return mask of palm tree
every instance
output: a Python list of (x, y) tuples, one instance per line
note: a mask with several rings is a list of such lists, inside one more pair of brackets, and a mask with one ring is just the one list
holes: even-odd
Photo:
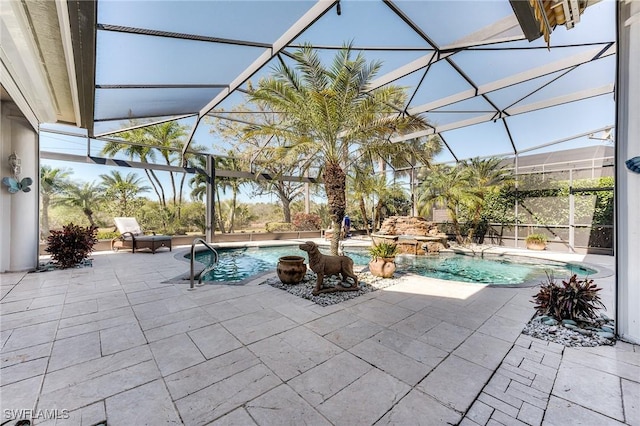
[(41, 229), (41, 239), (45, 240), (49, 234), (49, 208), (53, 197), (62, 193), (63, 193), (69, 184), (68, 178), (73, 172), (66, 169), (53, 168), (48, 165), (42, 165), (40, 169), (40, 188), (42, 204)]
[[(122, 151), (132, 159), (137, 158), (144, 163), (156, 163), (158, 152), (166, 165), (177, 165), (180, 161), (179, 152), (183, 145), (187, 131), (186, 127), (175, 121), (171, 121), (163, 123), (121, 132), (118, 136), (126, 141), (140, 144), (142, 145), (134, 145), (112, 141), (107, 143), (101, 153), (112, 156)], [(169, 171), (170, 182), (172, 194), (172, 201), (175, 208), (175, 215), (179, 220), (182, 201), (182, 194), (186, 178), (186, 173)], [(147, 177), (163, 208), (167, 210), (168, 206), (165, 188), (153, 169), (145, 169)], [(176, 181), (176, 173), (182, 173), (178, 184)], [(200, 146), (192, 145), (192, 150), (201, 150)]]
[[(126, 143), (111, 141), (106, 143), (101, 152), (104, 155), (114, 156), (120, 152), (124, 153), (132, 160), (137, 159), (143, 163), (154, 163), (156, 160), (156, 150), (147, 146), (133, 145)], [(163, 185), (153, 169), (145, 169), (145, 173), (153, 189), (157, 196), (160, 203), (163, 208), (167, 207), (165, 191)], [(119, 133), (118, 136), (124, 140), (133, 143), (148, 144), (147, 131), (145, 128), (138, 128)]]
[(362, 217), (367, 235), (371, 234), (370, 233), (368, 224), (369, 220), (367, 214), (367, 210), (365, 198), (374, 192), (376, 180), (376, 177), (373, 173), (373, 168), (371, 164), (363, 161), (364, 162), (354, 162), (353, 173), (349, 180), (349, 186), (352, 192), (353, 196), (357, 201), (359, 210)]
[(364, 144), (375, 139), (386, 139), (397, 130), (423, 128), (426, 123), (419, 119), (397, 113), (403, 109), (406, 96), (403, 88), (391, 85), (368, 91), (368, 87), (382, 66), (378, 61), (367, 64), (361, 52), (353, 59), (351, 45), (339, 50), (329, 68), (322, 64), (316, 51), (310, 46), (306, 46), (291, 55), (296, 63), (294, 68), (282, 63), (276, 68), (273, 76), (259, 81), (257, 89), (250, 91), (250, 99), (260, 105), (266, 105), (273, 111), (281, 112), (282, 122), (275, 124), (267, 124), (259, 128), (252, 127), (249, 132), (278, 135), (294, 144), (310, 146), (318, 149), (323, 163), (322, 174), (334, 230), (331, 244), (331, 252), (337, 255), (340, 236), (340, 228), (346, 209), (346, 175), (344, 167), (347, 163), (350, 149), (354, 144)]
[[(178, 153), (172, 149), (166, 148), (181, 148), (184, 143), (183, 139), (187, 134), (185, 126), (181, 126), (177, 121), (169, 121), (164, 123), (146, 127), (146, 135), (150, 143), (154, 145), (160, 146), (159, 150), (162, 157), (167, 165), (171, 165), (180, 160)], [(176, 185), (174, 172), (170, 171), (169, 173), (173, 197), (173, 203), (178, 209), (178, 218), (179, 216), (179, 206), (182, 200), (182, 194), (178, 192)], [(181, 187), (184, 182), (184, 173), (183, 175)]]
[(106, 197), (113, 198), (117, 206), (117, 214), (121, 216), (130, 216), (134, 214), (132, 203), (137, 197), (139, 193), (150, 191), (150, 187), (142, 185), (143, 179), (134, 173), (129, 173), (123, 177), (118, 170), (112, 170), (110, 175), (104, 174), (99, 175), (102, 180), (101, 187), (104, 189)]
[(476, 157), (465, 163), (465, 167), (469, 182), (471, 191), (475, 197), (470, 197), (472, 214), (471, 221), (472, 223), (466, 240), (470, 242), (478, 227), (487, 197), (491, 192), (496, 191), (513, 180), (512, 174), (507, 170), (500, 166), (502, 159), (495, 157), (488, 158), (482, 160)]
[[(191, 189), (190, 195), (193, 200), (204, 201), (206, 194), (208, 182), (208, 178), (206, 174), (200, 173), (196, 173), (189, 179), (188, 184)], [(206, 162), (206, 156), (197, 156), (190, 160), (190, 165), (206, 171), (207, 167)]]
[(425, 179), (420, 185), (421, 194), (419, 196), (419, 201), (422, 205), (421, 214), (427, 216), (431, 208), (436, 205), (444, 206), (450, 216), (456, 237), (457, 242), (461, 245), (464, 241), (461, 232), (458, 217), (458, 209), (461, 204), (468, 202), (474, 196), (470, 191), (469, 175), (464, 166), (459, 164), (454, 167), (444, 166), (433, 167)]
[(76, 207), (80, 208), (89, 221), (91, 227), (97, 226), (93, 217), (94, 213), (100, 206), (104, 199), (104, 194), (101, 187), (93, 182), (89, 183), (84, 182), (81, 187), (73, 184), (69, 185), (64, 192), (64, 197), (59, 201), (62, 203), (72, 207)]
[(412, 214), (416, 214), (417, 210), (417, 201), (414, 192), (417, 175), (416, 167), (431, 167), (433, 159), (442, 149), (442, 141), (439, 136), (426, 137), (409, 140), (402, 144), (390, 144), (382, 153), (386, 161), (397, 171), (395, 175), (402, 176), (408, 176), (412, 207)]
[[(219, 190), (224, 194), (228, 188), (232, 193), (232, 198), (230, 202), (231, 206), (229, 209), (230, 213), (229, 222), (229, 226), (227, 230), (230, 233), (234, 231), (235, 221), (235, 215), (237, 203), (237, 197), (241, 186), (247, 182), (243, 179), (230, 177), (217, 177), (215, 182), (216, 184), (216, 198), (218, 202), (218, 212), (222, 212), (221, 200)], [(237, 158), (234, 151), (229, 151), (227, 157), (219, 157), (215, 159), (216, 167), (226, 170), (239, 171), (243, 168), (241, 159)], [(220, 226), (221, 232), (225, 232), (223, 222), (220, 215)]]

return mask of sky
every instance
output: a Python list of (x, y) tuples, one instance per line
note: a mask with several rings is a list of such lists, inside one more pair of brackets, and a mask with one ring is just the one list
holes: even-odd
[[(227, 84), (261, 52), (260, 48), (162, 37), (139, 36), (117, 32), (98, 31), (97, 44), (96, 85), (175, 84)], [(528, 49), (545, 45), (542, 40), (513, 42), (509, 45), (521, 50), (504, 51), (485, 49), (457, 52), (452, 57), (453, 63), (442, 61), (401, 78), (394, 83), (408, 88), (411, 98), (410, 109), (469, 90), (471, 81), (480, 86), (579, 54), (594, 47), (576, 46), (578, 42), (592, 43), (615, 39), (615, 2), (608, 0), (587, 8), (575, 28), (568, 30), (559, 25), (552, 35), (552, 45), (566, 45), (561, 49)], [(305, 1), (175, 2), (123, 1), (99, 0), (98, 23), (271, 43), (314, 2)], [(612, 93), (507, 118), (508, 129), (500, 119), (444, 132), (443, 136), (451, 151), (445, 150), (435, 158), (440, 163), (471, 157), (514, 153), (508, 135), (515, 139), (518, 150), (529, 150), (537, 146), (548, 145), (534, 153), (604, 143), (587, 137), (572, 137), (615, 124), (615, 104)], [(350, 41), (356, 46), (367, 47), (366, 59), (383, 61), (379, 76), (426, 55), (425, 42), (383, 3), (369, 0), (342, 0), (340, 16), (331, 9), (294, 41), (299, 44), (310, 43), (316, 46), (338, 46)], [(486, 95), (444, 106), (426, 116), (435, 125), (444, 125), (486, 114), (492, 103), (502, 108), (531, 105), (551, 97), (565, 96), (582, 89), (601, 86), (611, 81), (615, 71), (615, 55), (582, 65), (564, 76), (565, 70), (490, 92)], [(455, 42), (491, 23), (496, 22), (512, 14), (508, 1), (399, 1), (393, 2), (441, 47)], [(197, 110), (218, 92), (219, 87), (165, 91), (142, 89), (96, 90), (96, 106), (97, 132), (118, 129), (124, 122), (108, 118), (172, 110), (176, 114)], [(86, 139), (41, 132), (41, 150), (86, 155)], [(77, 181), (96, 181), (112, 168), (87, 164), (58, 162), (43, 159), (41, 163), (73, 170)], [(193, 143), (208, 146), (213, 153), (225, 153), (227, 146), (209, 134), (207, 126), (199, 126)], [(234, 93), (217, 107), (228, 110), (243, 99)], [(250, 78), (253, 83), (270, 73), (277, 58)], [(329, 49), (320, 52), (322, 60), (330, 60), (336, 51)], [(392, 46), (403, 46), (402, 52), (386, 50)], [(463, 70), (468, 80), (455, 71), (454, 64)], [(564, 144), (548, 146), (553, 142), (567, 139)], [(190, 125), (196, 119), (182, 120)], [(143, 170), (132, 170), (143, 177)], [(270, 25), (263, 25), (266, 16)], [(100, 155), (95, 148), (91, 155)]]

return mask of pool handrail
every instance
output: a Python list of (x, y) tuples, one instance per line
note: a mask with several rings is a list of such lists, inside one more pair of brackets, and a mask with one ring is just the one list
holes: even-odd
[(200, 274), (199, 279), (200, 284), (202, 280), (202, 275), (214, 268), (217, 264), (219, 260), (219, 255), (217, 251), (202, 238), (200, 237), (194, 239), (191, 246), (190, 267), (190, 286), (189, 290), (194, 290), (194, 273), (195, 251), (196, 244), (201, 243), (210, 251), (214, 254), (214, 258)]

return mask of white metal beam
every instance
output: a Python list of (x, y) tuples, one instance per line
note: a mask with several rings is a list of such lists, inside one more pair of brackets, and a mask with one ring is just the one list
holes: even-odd
[[(525, 37), (514, 13), (508, 16), (458, 40), (449, 45), (442, 47), (441, 50), (452, 50), (497, 43), (509, 41), (523, 40)], [(517, 34), (513, 35), (505, 35), (506, 32), (517, 29)]]
[(506, 115), (515, 115), (538, 110), (555, 106), (576, 101), (581, 100), (614, 92), (614, 84), (612, 83), (596, 88), (587, 89), (580, 91), (565, 95), (547, 99), (541, 101), (528, 104), (511, 107), (505, 110)]
[(602, 87), (584, 90), (538, 102), (516, 107), (510, 108), (501, 113), (489, 113), (463, 120), (457, 121), (440, 126), (436, 125), (433, 129), (429, 129), (395, 137), (390, 140), (393, 143), (401, 142), (406, 140), (453, 130), (498, 119), (501, 119), (507, 116), (512, 116), (560, 105), (614, 92), (614, 84), (609, 84)]
[(76, 69), (72, 42), (69, 18), (68, 4), (66, 0), (56, 0), (56, 8), (58, 16), (61, 38), (62, 45), (69, 78), (69, 82), (72, 106), (73, 106), (75, 121), (76, 126), (80, 127), (82, 124), (82, 119), (80, 109), (78, 89), (76, 74)]
[(590, 62), (596, 57), (602, 58), (615, 53), (615, 47), (613, 45), (599, 56), (597, 55), (602, 52), (602, 47), (597, 47), (570, 57), (516, 74), (479, 86), (477, 92), (471, 94), (471, 90), (466, 90), (442, 99), (408, 109), (408, 113), (413, 115), (429, 111), (463, 100), (469, 99), (476, 95), (481, 95), (530, 80), (556, 72)]
[(261, 68), (278, 53), (321, 16), (337, 2), (337, 0), (320, 0), (312, 7), (295, 23), (281, 36), (275, 41), (270, 49), (266, 50), (250, 65), (233, 80), (226, 89), (224, 89), (204, 107), (200, 110), (199, 115), (201, 117), (205, 115), (212, 109), (225, 99), (228, 95), (245, 82), (247, 79)]
[(366, 90), (370, 91), (383, 86), (431, 64), (437, 61), (437, 56), (435, 51), (434, 51), (392, 71), (370, 82)]
[(290, 27), (273, 43), (271, 48), (266, 50), (253, 61), (253, 63), (243, 70), (228, 86), (220, 92), (204, 107), (199, 111), (196, 123), (183, 148), (185, 153), (189, 145), (202, 118), (203, 117), (225, 99), (236, 89), (268, 62), (285, 47), (305, 30), (314, 22), (336, 4), (338, 0), (318, 0), (318, 2), (313, 6), (296, 22)]

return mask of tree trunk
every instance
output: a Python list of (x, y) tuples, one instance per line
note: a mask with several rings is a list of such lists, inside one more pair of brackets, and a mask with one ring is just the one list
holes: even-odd
[(42, 194), (42, 208), (41, 231), (41, 240), (46, 241), (47, 237), (48, 237), (50, 228), (48, 211), (50, 202), (50, 196), (47, 194)]
[(373, 229), (371, 229), (375, 232), (376, 230), (381, 228), (382, 220), (381, 215), (382, 217), (382, 211), (383, 203), (381, 199), (380, 198), (376, 204), (375, 211), (375, 215), (373, 223)]
[(183, 173), (180, 181), (178, 198), (177, 213), (177, 217), (179, 221), (181, 218), (181, 209), (183, 201), (183, 193), (184, 185), (187, 173)]
[(340, 165), (337, 161), (329, 161), (325, 164), (325, 168), (323, 173), (325, 188), (330, 215), (333, 222), (333, 233), (331, 241), (331, 255), (337, 255), (339, 246), (341, 225), (345, 214), (346, 206), (346, 175)]
[(232, 233), (234, 232), (235, 224), (235, 215), (237, 199), (237, 192), (235, 188), (234, 187), (232, 198), (230, 217), (230, 225), (229, 232)]
[(161, 196), (160, 192), (157, 187), (156, 184), (152, 178), (150, 172), (150, 170), (146, 169), (145, 170), (145, 174), (146, 174), (148, 179), (151, 184), (154, 191), (155, 192), (162, 207), (165, 207), (163, 200)]
[(215, 192), (215, 198), (217, 202), (218, 206), (217, 211), (218, 215), (217, 216), (218, 226), (220, 230), (221, 233), (225, 233), (225, 229), (224, 222), (222, 216), (222, 211), (221, 204), (218, 187), (216, 185)]
[(290, 223), (291, 221), (291, 206), (290, 208), (291, 201), (282, 190), (278, 190), (278, 195), (280, 199), (282, 205), (283, 211), (283, 218), (285, 223)]
[[(159, 179), (153, 170), (148, 170), (148, 174), (150, 174), (152, 179), (155, 181), (158, 187), (158, 191), (160, 192), (160, 200), (162, 207), (167, 208), (165, 192), (163, 187)], [(146, 168), (145, 171), (147, 171)]]
[(481, 216), (481, 212), (482, 208), (481, 205), (475, 209), (471, 227), (468, 233), (467, 237), (467, 241), (468, 243), (472, 243), (473, 241), (473, 237), (477, 229), (480, 222)]
[(370, 234), (368, 223), (368, 220), (366, 211), (366, 207), (364, 199), (364, 197), (360, 196), (359, 205), (360, 211), (362, 215), (367, 236), (371, 235)]
[(449, 208), (449, 212), (452, 220), (452, 224), (456, 235), (456, 240), (459, 244), (463, 244), (464, 243), (464, 239), (461, 234), (460, 227), (457, 218), (457, 213), (455, 209), (453, 209)]
[(95, 220), (94, 222), (93, 216), (93, 212), (91, 209), (87, 208), (83, 208), (83, 212), (88, 219), (91, 227), (96, 227)]

